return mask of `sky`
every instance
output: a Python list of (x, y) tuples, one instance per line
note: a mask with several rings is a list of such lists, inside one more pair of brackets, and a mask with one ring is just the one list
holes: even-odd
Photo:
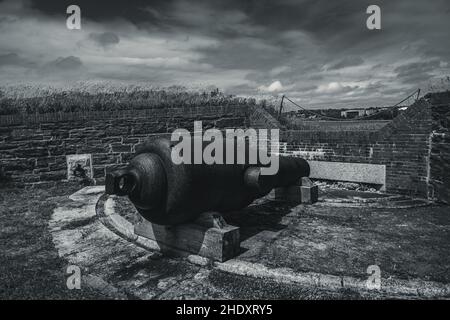
[[(397, 0), (383, 1), (349, 0), (332, 1), (326, 0), (221, 0), (194, 1), (180, 0), (145, 1), (141, 0), (114, 1), (60, 0), (0, 0), (0, 84), (11, 84), (28, 82), (49, 83), (84, 81), (111, 81), (121, 83), (144, 83), (159, 87), (179, 85), (191, 88), (217, 87), (226, 93), (248, 96), (268, 96), (278, 99), (284, 94), (301, 105), (312, 108), (388, 106), (393, 104), (420, 87), (424, 93), (431, 87), (448, 84), (450, 72), (450, 0)], [(67, 6), (77, 4), (81, 10), (81, 30), (69, 30), (66, 26)], [(381, 8), (381, 30), (367, 30), (367, 6), (375, 4)]]

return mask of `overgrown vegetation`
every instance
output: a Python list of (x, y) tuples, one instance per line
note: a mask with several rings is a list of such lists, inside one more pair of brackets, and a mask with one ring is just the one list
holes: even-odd
[(0, 115), (45, 113), (62, 112), (133, 110), (155, 108), (188, 107), (217, 106), (224, 105), (255, 105), (255, 99), (238, 97), (231, 95), (227, 95), (217, 89), (198, 91), (188, 90), (182, 87), (156, 88), (141, 86), (93, 86), (88, 84), (84, 86), (79, 85), (72, 88), (63, 88), (30, 86), (0, 87)]

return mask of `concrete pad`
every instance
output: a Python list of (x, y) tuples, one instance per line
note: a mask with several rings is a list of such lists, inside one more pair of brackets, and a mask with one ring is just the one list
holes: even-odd
[(147, 221), (143, 221), (134, 226), (135, 237), (140, 236), (157, 242), (163, 252), (186, 255), (187, 253), (194, 254), (211, 259), (219, 261), (225, 261), (237, 255), (240, 249), (239, 234), (239, 228), (228, 225), (224, 225), (219, 228), (206, 226), (194, 222), (173, 226), (166, 226), (154, 224)]
[(101, 185), (99, 186), (88, 186), (83, 188), (69, 196), (69, 199), (76, 201), (84, 202), (88, 201), (93, 202), (91, 201), (96, 201), (100, 195), (104, 193), (105, 189), (105, 186)]
[(318, 186), (303, 186), (302, 184), (301, 189), (301, 203), (304, 204), (313, 204), (317, 202), (318, 200), (318, 192), (319, 194)]
[(386, 165), (359, 163), (333, 162), (326, 161), (308, 161), (311, 170), (309, 178), (354, 182), (375, 184), (382, 185), (381, 190), (385, 190), (386, 180)]
[[(411, 208), (407, 210), (385, 208), (381, 209), (364, 206), (353, 208), (297, 205), (289, 208), (282, 202), (269, 202), (249, 207), (235, 215), (227, 216), (227, 221), (241, 227), (241, 232), (248, 239), (242, 244), (251, 249), (238, 256), (235, 260), (264, 266), (269, 269), (290, 269), (294, 273), (315, 272), (328, 277), (320, 277), (321, 283), (337, 284), (337, 279), (328, 276), (342, 277), (342, 288), (360, 292), (366, 291), (367, 269), (370, 265), (379, 265), (381, 272), (383, 294), (394, 295), (398, 294), (413, 295), (444, 296), (443, 292), (449, 294), (450, 277), (446, 271), (450, 263), (447, 253), (449, 246), (447, 239), (450, 231), (450, 221), (448, 217), (448, 207), (438, 206)], [(411, 279), (426, 281), (423, 285), (413, 285)], [(271, 232), (281, 221), (284, 226), (279, 226), (277, 233)], [(261, 237), (270, 232), (272, 237)], [(250, 270), (254, 265), (247, 265)], [(440, 289), (441, 285), (448, 289)]]
[[(407, 226), (403, 214), (365, 212), (349, 208), (342, 214), (333, 209), (329, 211), (320, 207), (296, 206), (287, 213), (281, 203), (264, 203), (250, 207), (239, 215), (246, 238), (242, 245), (250, 249), (229, 262), (212, 264), (198, 255), (176, 260), (145, 249), (140, 241), (146, 238), (131, 239), (123, 229), (130, 229), (130, 224), (122, 221), (113, 211), (113, 200), (104, 206), (108, 212), (96, 218), (92, 198), (80, 207), (80, 203), (71, 203), (56, 209), (50, 221), (50, 231), (60, 256), (82, 269), (84, 284), (102, 291), (109, 296), (117, 298), (132, 297), (147, 299), (206, 298), (238, 298), (243, 289), (233, 291), (234, 283), (259, 283), (257, 287), (270, 288), (248, 297), (268, 298), (275, 287), (301, 294), (305, 288), (317, 288), (305, 290), (307, 295), (325, 290), (348, 295), (350, 290), (366, 297), (400, 297), (404, 296), (429, 297), (449, 297), (450, 285), (444, 282), (429, 281), (427, 277), (442, 278), (441, 270), (447, 263), (442, 253), (448, 245), (444, 243), (438, 251), (434, 244), (449, 231), (441, 212), (437, 215), (430, 211), (434, 223), (430, 224), (423, 212), (409, 213)], [(375, 263), (380, 264), (382, 272), (381, 290), (367, 290), (365, 265)], [(268, 226), (274, 228), (274, 221), (280, 221), (287, 215), (291, 215), (290, 224), (277, 231), (262, 230)], [(250, 225), (251, 230), (247, 231), (244, 217), (257, 214)], [(428, 237), (419, 241), (412, 235), (417, 232)], [(440, 218), (442, 222), (437, 230), (435, 225)], [(441, 265), (430, 264), (438, 258)], [(104, 221), (111, 221), (106, 229)], [(420, 259), (410, 255), (419, 253)], [(392, 239), (401, 232), (402, 236)], [(223, 283), (217, 280), (228, 279)], [(425, 256), (430, 262), (424, 262)]]

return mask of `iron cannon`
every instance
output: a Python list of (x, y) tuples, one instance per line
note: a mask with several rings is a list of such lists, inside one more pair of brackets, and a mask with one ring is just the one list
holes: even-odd
[[(120, 169), (107, 174), (105, 183), (106, 193), (122, 196), (128, 196), (140, 214), (148, 221), (161, 225), (175, 225), (184, 223), (194, 220), (201, 214), (209, 211), (226, 212), (244, 208), (256, 199), (267, 195), (273, 188), (294, 185), (303, 177), (309, 176), (309, 166), (306, 160), (296, 157), (278, 156), (278, 172), (272, 175), (261, 175), (261, 170), (265, 166), (258, 160), (255, 164), (251, 164), (246, 156), (246, 162), (239, 164), (221, 164), (217, 163), (209, 164), (189, 164), (185, 163), (175, 164), (171, 156), (174, 142), (166, 138), (155, 138), (145, 142), (136, 152), (135, 156), (124, 169)], [(251, 149), (250, 143), (245, 143), (245, 150), (246, 155)], [(235, 158), (239, 150), (235, 150), (234, 154)], [(203, 150), (207, 145), (202, 144)]]

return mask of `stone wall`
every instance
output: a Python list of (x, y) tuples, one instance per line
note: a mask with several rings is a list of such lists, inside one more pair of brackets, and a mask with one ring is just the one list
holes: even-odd
[(428, 195), (429, 142), (432, 123), (430, 105), (423, 100), (410, 107), (402, 114), (397, 117), (378, 131), (340, 131), (294, 130), (285, 131), (282, 135), (281, 151), (283, 154), (300, 156), (309, 160), (380, 164), (386, 165), (386, 191), (424, 197)]
[(450, 122), (450, 92), (444, 92), (439, 94), (427, 95), (425, 98), (432, 104), (433, 130), (430, 140), (431, 145), (430, 152), (430, 164), (429, 181), (430, 197), (436, 198), (445, 202), (450, 203), (450, 136), (449, 132)]
[(178, 128), (192, 129), (194, 121), (202, 120), (204, 129), (213, 127), (222, 128), (244, 127), (248, 125), (248, 106), (226, 106), (222, 107), (176, 108), (107, 112), (39, 114), (24, 117), (20, 116), (0, 116), (0, 166), (3, 172), (3, 179), (15, 183), (34, 183), (67, 179), (66, 155), (73, 154), (92, 154), (94, 178), (102, 178), (107, 170), (111, 170), (123, 165), (131, 158), (138, 144), (151, 135), (156, 135), (169, 133)]
[(423, 197), (434, 198), (449, 202), (450, 154), (448, 128), (450, 121), (449, 93), (442, 95), (428, 95), (378, 130), (335, 131), (324, 128), (314, 128), (298, 130), (284, 130), (278, 121), (262, 108), (243, 106), (156, 109), (110, 112), (70, 113), (0, 117), (0, 180), (5, 179), (15, 183), (36, 183), (66, 179), (67, 175), (66, 155), (92, 153), (94, 178), (103, 178), (106, 171), (122, 166), (131, 158), (138, 144), (151, 135), (167, 134), (178, 128), (191, 129), (195, 120), (203, 120), (203, 128), (233, 128), (249, 126), (255, 128), (280, 128), (281, 154), (300, 156), (309, 160), (379, 164), (386, 165), (386, 191)]

